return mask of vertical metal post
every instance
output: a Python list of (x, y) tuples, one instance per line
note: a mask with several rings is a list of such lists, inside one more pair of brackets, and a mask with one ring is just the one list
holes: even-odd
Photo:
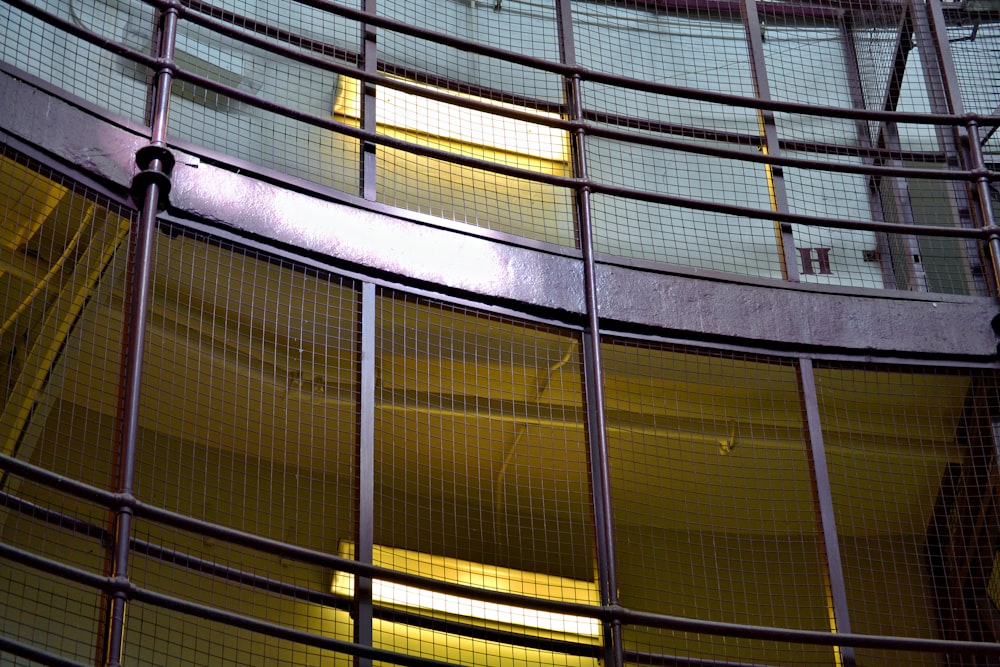
[[(841, 31), (848, 68), (851, 100), (854, 108), (863, 109), (867, 107), (855, 43), (853, 37), (855, 32), (853, 22), (848, 16), (841, 21)], [(897, 289), (888, 239), (886, 233), (876, 233), (876, 250), (885, 288), (892, 290)], [(884, 179), (869, 175), (866, 179), (868, 186), (867, 190), (869, 205), (873, 221), (886, 222), (881, 203), (881, 185)], [(872, 121), (858, 120), (856, 124), (859, 145), (864, 149), (873, 147), (870, 125)], [(862, 158), (864, 164), (877, 164), (882, 161), (872, 158)], [(899, 33), (897, 33), (897, 48), (899, 43)]]
[[(376, 201), (376, 193), (377, 145), (371, 142), (362, 140), (360, 148), (361, 154), (361, 196), (367, 200)], [(361, 126), (364, 131), (375, 132), (377, 127), (376, 104), (376, 86), (365, 81), (361, 82)], [(377, 74), (378, 55), (376, 30), (374, 26), (362, 24), (362, 33), (363, 70), (365, 74)], [(375, 16), (377, 8), (377, 0), (364, 0), (363, 9), (367, 13)]]
[[(996, 226), (985, 165), (979, 141), (978, 124), (973, 120), (969, 120), (964, 128), (956, 126), (953, 130), (956, 140), (959, 156), (958, 162), (967, 169), (983, 172), (977, 178), (976, 183), (967, 189), (955, 182), (953, 186), (957, 198), (966, 204), (966, 216), (971, 224), (979, 223), (984, 229)], [(933, 41), (940, 77), (940, 89), (946, 111), (957, 116), (963, 115), (964, 111), (959, 84), (952, 57), (943, 12), (939, 0), (927, 0), (925, 13), (921, 15), (926, 26), (925, 39), (929, 42)], [(1000, 289), (1000, 240), (994, 232), (988, 237), (986, 252), (992, 270), (994, 291)]]
[[(122, 664), (127, 596), (129, 552), (133, 515), (132, 504), (137, 453), (142, 366), (152, 270), (152, 253), (160, 199), (169, 183), (165, 175), (173, 165), (168, 163), (165, 145), (171, 86), (173, 75), (167, 66), (157, 72), (155, 94), (151, 117), (151, 144), (153, 157), (144, 166), (144, 175), (153, 177), (143, 179), (142, 207), (136, 225), (134, 243), (130, 257), (126, 321), (127, 327), (123, 334), (122, 370), (119, 387), (119, 430), (117, 434), (117, 491), (124, 500), (115, 510), (113, 521), (114, 540), (111, 556), (111, 575), (116, 585), (110, 596), (107, 625), (103, 649), (104, 662), (109, 667), (117, 667)], [(162, 11), (158, 57), (173, 62), (179, 10), (171, 6)]]
[[(360, 358), (358, 434), (357, 444), (358, 484), (355, 560), (369, 564), (373, 563), (374, 539), (374, 439), (375, 377), (375, 310), (376, 292), (374, 283), (365, 282), (362, 288), (360, 310)], [(354, 595), (354, 642), (367, 646), (373, 646), (373, 619), (372, 578), (356, 576)], [(360, 148), (361, 196), (368, 201), (376, 201), (377, 144), (362, 140)], [(366, 81), (361, 82), (361, 128), (374, 133), (377, 128), (377, 91), (374, 85)], [(363, 73), (375, 75), (378, 71), (377, 28), (367, 23), (362, 25)], [(374, 16), (377, 11), (377, 0), (364, 0), (363, 11)], [(355, 656), (355, 667), (371, 667), (372, 659)]]
[[(770, 95), (764, 51), (761, 24), (755, 0), (742, 0), (741, 9), (748, 40), (751, 70), (757, 98), (763, 101), (771, 100)], [(776, 222), (778, 241), (780, 246), (783, 275), (788, 282), (799, 282), (798, 264), (791, 223)], [(765, 166), (772, 207), (777, 212), (785, 213), (789, 211), (787, 194), (782, 167), (766, 164)], [(767, 110), (757, 110), (763, 141), (762, 149), (768, 156), (778, 156), (780, 151), (774, 113)]]
[[(928, 292), (927, 279), (921, 258), (918, 240), (914, 235), (899, 234), (896, 239), (898, 249), (894, 257), (888, 238), (884, 238), (885, 251), (884, 266), (891, 278), (892, 286), (887, 283), (886, 288)], [(905, 4), (900, 6), (900, 13), (893, 50), (893, 64), (889, 71), (883, 98), (877, 101), (879, 110), (895, 111), (898, 104), (909, 54), (913, 47), (913, 33), (911, 13)], [(878, 199), (879, 208), (890, 206), (895, 215), (891, 222), (904, 225), (914, 225), (915, 221), (908, 181), (901, 177), (872, 177), (870, 181), (874, 189), (872, 195)], [(880, 124), (875, 146), (879, 148), (888, 149), (889, 153), (898, 153), (902, 150), (897, 123), (893, 121), (885, 121)], [(899, 167), (904, 166), (901, 160), (879, 158), (876, 163)]]
[[(805, 426), (815, 502), (818, 514), (818, 527), (826, 572), (828, 592), (832, 608), (831, 631), (850, 634), (851, 628), (848, 612), (848, 605), (841, 558), (824, 442), (820, 420), (813, 365), (811, 359), (803, 358), (798, 362), (797, 373)], [(838, 657), (837, 664), (846, 667), (855, 667), (855, 653), (853, 647), (839, 646), (834, 648)]]
[(952, 114), (959, 115), (964, 113), (957, 76), (951, 54), (950, 45), (940, 0), (925, 0), (925, 2), (913, 2), (912, 5), (917, 19), (918, 31), (925, 28), (929, 31), (927, 37), (933, 39), (934, 45), (933, 52), (936, 56), (941, 91)]
[[(357, 519), (355, 557), (357, 561), (369, 564), (373, 563), (374, 525), (374, 462), (375, 362), (376, 292), (374, 283), (367, 282), (362, 285), (359, 308), (360, 327), (359, 402), (357, 445), (358, 484), (356, 514)], [(366, 646), (373, 646), (373, 621), (372, 578), (356, 576), (354, 595), (355, 614), (353, 642)], [(372, 662), (370, 658), (355, 656), (355, 667), (371, 667)]]
[[(881, 110), (896, 111), (903, 86), (903, 81), (910, 52), (914, 48), (913, 35), (913, 19), (909, 6), (904, 4), (901, 8), (893, 54), (893, 64), (887, 80), (885, 95), (881, 103)], [(901, 235), (897, 238), (902, 250), (902, 257), (896, 257), (895, 267), (901, 272), (895, 277), (897, 285), (903, 284), (904, 289), (923, 292), (928, 291), (927, 277), (922, 261), (918, 238), (912, 235)], [(891, 178), (886, 192), (879, 192), (880, 197), (890, 198), (896, 213), (896, 223), (913, 225), (915, 221), (909, 184), (904, 177)], [(897, 122), (887, 121), (880, 125), (877, 146), (889, 150), (890, 154), (902, 152), (902, 147)], [(902, 160), (888, 160), (889, 166), (903, 166)]]
[[(964, 111), (951, 53), (940, 0), (911, 0), (910, 4), (913, 17), (915, 40), (922, 55), (921, 60), (932, 112), (962, 116)], [(961, 126), (949, 127), (938, 126), (939, 141), (947, 159), (946, 167), (950, 169), (958, 168), (973, 169)], [(977, 217), (981, 225), (987, 225), (986, 218), (974, 189), (962, 182), (951, 181), (951, 192), (958, 211), (959, 223), (967, 228), (975, 226)], [(978, 260), (976, 248), (969, 252), (971, 262)]]
[(966, 128), (966, 134), (963, 140), (967, 145), (963, 147), (969, 156), (969, 166), (978, 173), (975, 185), (975, 192), (978, 197), (980, 209), (983, 217), (982, 226), (990, 232), (987, 238), (987, 251), (993, 273), (993, 285), (1000, 287), (1000, 230), (997, 226), (990, 194), (988, 172), (979, 139), (978, 123), (974, 120), (968, 120)]
[[(619, 605), (611, 500), (608, 444), (603, 379), (599, 309), (591, 214), (591, 192), (589, 186), (583, 185), (575, 190), (575, 214), (583, 259), (585, 298), (587, 321), (582, 343), (588, 422), (587, 436), (590, 481), (592, 489), (599, 586), (602, 605), (611, 607)], [(561, 58), (564, 64), (575, 66), (576, 60), (571, 3), (567, 0), (556, 0)], [(604, 625), (604, 659), (607, 666), (620, 667), (625, 663), (621, 621), (615, 620)], [(583, 116), (581, 77), (577, 73), (564, 81), (569, 120), (581, 120)], [(584, 130), (580, 128), (571, 133), (571, 142), (574, 176), (585, 181), (588, 177)]]

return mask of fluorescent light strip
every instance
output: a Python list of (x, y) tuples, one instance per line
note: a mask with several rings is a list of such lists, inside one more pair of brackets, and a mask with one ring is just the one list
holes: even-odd
[[(393, 548), (376, 546), (373, 561), (377, 565), (467, 585), (479, 585), (484, 589), (591, 604), (597, 604), (598, 594), (595, 583), (502, 568)], [(594, 618), (542, 611), (430, 591), (412, 586), (374, 579), (372, 585), (373, 602), (411, 609), (416, 609), (553, 632), (592, 637), (600, 637), (602, 624)], [(354, 575), (338, 571), (333, 578), (332, 592), (347, 597), (354, 596)], [(341, 556), (353, 557), (353, 543), (341, 542)]]
[[(558, 162), (568, 162), (569, 151), (567, 131), (540, 124), (506, 117), (435, 100), (379, 85), (376, 95), (376, 121), (379, 126), (416, 133), (430, 137)], [(356, 119), (360, 117), (360, 102), (357, 79), (341, 77), (339, 94), (334, 110), (336, 114)], [(487, 103), (498, 108), (531, 113), (540, 117), (559, 118), (558, 114), (538, 111), (514, 104), (497, 102), (476, 96), (458, 93), (448, 93), (458, 98)], [(429, 85), (412, 84), (430, 90), (441, 91)]]

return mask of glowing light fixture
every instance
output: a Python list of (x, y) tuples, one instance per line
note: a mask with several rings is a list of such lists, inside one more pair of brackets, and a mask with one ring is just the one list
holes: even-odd
[[(600, 604), (596, 583), (498, 567), (389, 547), (374, 546), (373, 564), (422, 576), (493, 591), (512, 593), (537, 598), (552, 599), (595, 605)], [(600, 621), (593, 618), (530, 609), (434, 592), (411, 586), (375, 579), (371, 582), (373, 602), (411, 609), (416, 609), (510, 625), (581, 636), (598, 637), (601, 631)], [(347, 597), (354, 596), (354, 574), (336, 572), (332, 584), (332, 592)], [(353, 558), (354, 543), (342, 540), (339, 549), (341, 557)]]
[[(569, 150), (568, 135), (566, 131), (537, 123), (507, 117), (436, 100), (382, 86), (378, 86), (376, 96), (376, 120), (380, 132), (391, 134), (406, 133), (405, 139), (429, 145), (449, 142), (562, 163), (568, 162)], [(333, 114), (355, 120), (360, 118), (359, 79), (340, 77), (339, 90)], [(468, 94), (448, 93), (459, 99), (474, 100), (504, 109), (528, 112), (539, 117), (560, 118), (558, 114), (539, 111), (513, 104), (497, 102)], [(441, 90), (429, 85), (413, 84), (428, 90)]]

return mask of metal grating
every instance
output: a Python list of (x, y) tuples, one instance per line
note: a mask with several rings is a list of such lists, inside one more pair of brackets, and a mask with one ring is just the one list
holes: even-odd
[[(170, 136), (244, 160), (249, 163), (341, 191), (358, 192), (359, 145), (354, 139), (316, 125), (328, 119), (333, 115), (342, 76), (326, 67), (336, 66), (350, 70), (357, 66), (357, 53), (344, 47), (348, 35), (354, 37), (359, 29), (358, 23), (296, 3), (280, 9), (261, 2), (256, 14), (244, 8), (226, 12), (209, 4), (191, 3), (197, 13), (179, 24), (178, 65), (186, 72), (233, 89), (247, 99), (232, 97), (226, 89), (209, 90), (182, 78), (173, 87)], [(259, 39), (267, 48), (250, 46), (197, 24), (209, 17), (223, 21), (245, 39)], [(276, 105), (316, 120), (293, 118), (275, 109)], [(265, 29), (264, 20), (271, 20), (273, 24)], [(142, 27), (149, 34), (151, 25)]]
[[(89, 409), (88, 402), (115, 401), (116, 384), (105, 386), (106, 394), (90, 386), (89, 379), (106, 373), (117, 379), (120, 329), (107, 321), (95, 327), (90, 313), (115, 304), (115, 291), (124, 281), (125, 240), (132, 212), (4, 148), (0, 147), (0, 279), (3, 398), (0, 453), (27, 461), (69, 479), (106, 487), (112, 471), (114, 422)], [(104, 569), (108, 539), (106, 509), (66, 491), (36, 483), (6, 470), (0, 476), (0, 541), (6, 545), (99, 575)], [(101, 595), (91, 588), (32, 569), (8, 558), (0, 561), (5, 635), (70, 659), (92, 661), (98, 649), (97, 639), (101, 628)], [(111, 347), (103, 345), (110, 335)]]
[[(723, 622), (831, 631), (831, 624), (822, 541), (819, 531), (795, 367), (779, 360), (736, 355), (706, 355), (674, 347), (633, 344), (620, 340), (604, 343), (611, 476), (619, 586), (622, 605), (651, 612)], [(834, 664), (831, 648), (798, 646), (635, 628), (625, 634), (627, 649), (656, 654), (680, 654), (700, 659), (760, 664)]]
[[(108, 601), (117, 590), (129, 598), (123, 653), (134, 664), (322, 664), (351, 661), (370, 648), (386, 664), (587, 666), (618, 658), (630, 664), (827, 665), (962, 664), (947, 644), (916, 652), (886, 648), (907, 638), (969, 641), (984, 660), (1000, 652), (998, 614), (988, 594), (997, 546), (999, 387), (994, 369), (816, 360), (806, 353), (784, 354), (669, 344), (645, 336), (605, 335), (603, 343), (571, 326), (549, 324), (484, 303), (466, 303), (346, 276), (313, 258), (248, 240), (246, 245), (164, 220), (155, 236), (131, 531), (127, 543), (108, 528), (119, 510), (118, 402), (125, 301), (129, 210), (5, 149), (0, 158), (5, 362), (0, 502), (0, 601), (6, 662), (18, 663), (32, 648), (82, 664), (102, 663), (107, 651)], [(427, 594), (447, 583), (462, 583), (471, 608), (438, 608), (434, 597), (406, 598), (389, 591), (400, 572), (421, 577), (402, 582)], [(105, 579), (113, 549), (128, 549), (127, 589)], [(547, 601), (573, 602), (579, 614), (523, 614)], [(828, 646), (846, 632), (865, 634), (875, 647)], [(384, 570), (341, 584), (358, 563), (371, 561)], [(601, 613), (621, 621), (622, 644), (614, 625), (594, 620)], [(603, 408), (607, 433), (595, 432), (593, 418)]]
[[(4, 3), (0, 8), (0, 23), (3, 27), (4, 38), (0, 42), (0, 61), (7, 63), (115, 114), (140, 124), (145, 121), (148, 70), (144, 67), (54, 27), (22, 10)], [(142, 24), (141, 13), (149, 20), (151, 9), (141, 12), (139, 3), (110, 4), (88, 0), (75, 0), (68, 3), (53, 1), (32, 2), (33, 6), (93, 33), (98, 39), (133, 49), (141, 54), (149, 55), (150, 42), (136, 43), (128, 38), (127, 24)]]
[[(212, 160), (334, 196), (351, 195), (409, 212), (416, 220), (538, 246), (538, 242), (576, 249), (586, 237), (607, 262), (650, 264), (828, 285), (970, 294), (987, 291), (978, 239), (898, 239), (877, 224), (966, 227), (987, 226), (970, 197), (971, 169), (996, 166), (995, 119), (978, 129), (986, 154), (984, 165), (972, 165), (957, 139), (959, 97), (977, 114), (996, 114), (996, 21), (991, 12), (947, 2), (943, 27), (924, 4), (854, 3), (846, 9), (783, 1), (732, 5), (681, 1), (579, 4), (514, 0), (323, 4), (271, 1), (218, 4), (185, 0), (177, 32), (168, 136)], [(152, 76), (135, 58), (160, 46), (156, 2), (93, 3), (82, 0), (38, 5), (52, 15), (30, 16), (18, 0), (7, 0), (4, 62), (135, 121), (148, 118)], [(846, 117), (847, 110), (934, 112), (938, 119)], [(945, 86), (944, 49), (954, 52), (958, 90)], [(86, 40), (61, 33), (58, 16), (76, 24)], [(942, 170), (940, 179), (906, 173), (913, 168)], [(123, 55), (99, 50), (111, 42), (133, 50)], [(899, 170), (891, 174), (866, 172), (869, 167)]]
[[(355, 360), (357, 295), (349, 281), (238, 248), (217, 245), (183, 235), (159, 235), (155, 250), (153, 296), (143, 376), (142, 445), (137, 464), (136, 493), (159, 506), (195, 519), (323, 553), (335, 553), (339, 536), (351, 534), (354, 518), (357, 369)], [(344, 612), (317, 603), (316, 594), (330, 590), (331, 572), (325, 567), (148, 522), (135, 526), (134, 537), (198, 562), (190, 563), (154, 553), (133, 559), (131, 576), (140, 587), (307, 632), (336, 628), (335, 637), (350, 639), (350, 625)], [(200, 627), (191, 642), (170, 640), (174, 633), (191, 632), (190, 619), (149, 609), (138, 613), (153, 634), (136, 633), (126, 647), (138, 662), (241, 664), (241, 651), (250, 651), (250, 660), (320, 659), (317, 651), (263, 638), (247, 643), (248, 632)], [(222, 568), (239, 573), (235, 581), (227, 581)], [(277, 594), (273, 582), (295, 589)], [(254, 586), (239, 577), (254, 577)], [(243, 645), (240, 652), (225, 647)]]
[[(408, 551), (409, 558), (397, 560), (397, 569), (416, 572), (454, 558), (497, 573), (476, 586), (504, 591), (546, 586), (550, 598), (581, 602), (598, 602), (582, 396), (581, 350), (575, 336), (469, 310), (420, 300), (400, 293), (383, 292), (378, 304), (375, 434), (374, 544)], [(385, 625), (379, 642), (387, 647), (446, 659), (462, 643), (444, 633), (436, 643), (413, 628)], [(464, 665), (493, 664), (496, 655), (514, 657), (518, 648), (483, 641), (466, 645), (461, 654)], [(525, 648), (523, 660), (544, 664), (574, 658)], [(538, 634), (529, 624), (514, 622), (504, 629), (517, 633)], [(460, 568), (443, 572), (443, 578), (461, 581)]]
[[(998, 387), (993, 373), (950, 373), (932, 370), (874, 367), (863, 369), (834, 366), (816, 369), (816, 382), (834, 504), (852, 631), (870, 634), (979, 640), (989, 631), (990, 610), (969, 597), (974, 589), (986, 590), (995, 538), (995, 443), (989, 407)], [(858, 664), (899, 664), (900, 659), (919, 665), (940, 665), (938, 656), (895, 653), (881, 650), (857, 649)]]

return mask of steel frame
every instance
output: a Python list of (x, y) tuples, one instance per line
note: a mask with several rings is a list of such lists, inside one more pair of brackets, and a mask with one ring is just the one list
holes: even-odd
[[(128, 603), (135, 600), (318, 647), (353, 653), (359, 667), (381, 660), (417, 667), (441, 667), (442, 663), (373, 648), (372, 620), (394, 613), (377, 609), (371, 598), (371, 577), (377, 576), (447, 592), (598, 617), (606, 624), (601, 655), (606, 664), (621, 667), (627, 660), (649, 664), (698, 664), (693, 660), (626, 650), (621, 629), (634, 623), (663, 629), (837, 647), (847, 667), (854, 664), (853, 648), (862, 646), (1000, 656), (1000, 644), (862, 635), (850, 632), (849, 609), (840, 557), (811, 353), (790, 353), (795, 358), (816, 497), (816, 513), (838, 630), (837, 634), (714, 622), (638, 612), (623, 606), (618, 594), (602, 357), (602, 322), (590, 200), (595, 191), (673, 204), (692, 202), (595, 184), (588, 177), (585, 145), (588, 135), (602, 133), (587, 124), (580, 91), (584, 79), (661, 91), (691, 93), (667, 86), (642, 85), (621, 77), (582, 72), (574, 53), (571, 6), (568, 0), (556, 2), (561, 50), (560, 64), (520, 57), (524, 63), (564, 75), (566, 119), (553, 124), (572, 132), (573, 177), (543, 180), (572, 188), (583, 271), (584, 312), (577, 322), (580, 331), (588, 422), (587, 435), (601, 606), (587, 607), (548, 600), (529, 600), (426, 579), (373, 567), (376, 282), (362, 278), (359, 307), (356, 561), (348, 561), (174, 514), (141, 502), (134, 494), (141, 386), (154, 237), (170, 185), (167, 135), (171, 85), (175, 77), (240, 97), (236, 92), (177, 69), (173, 59), (179, 19), (194, 18), (180, 2), (159, 2), (159, 53), (152, 59), (119, 47), (116, 52), (154, 67), (149, 145), (155, 151), (134, 194), (141, 203), (129, 260), (128, 326), (123, 333), (119, 425), (116, 442), (117, 476), (113, 493), (67, 480), (12, 457), (0, 456), (0, 468), (103, 505), (113, 514), (106, 530), (46, 510), (40, 514), (53, 525), (83, 533), (107, 544), (109, 569), (102, 577), (2, 544), (0, 555), (61, 577), (74, 578), (104, 593), (107, 613), (98, 662), (109, 667), (121, 666)], [(136, 587), (127, 576), (131, 553), (152, 553), (158, 549), (133, 538), (133, 521), (139, 517), (248, 546), (271, 549), (294, 560), (317, 562), (356, 573), (353, 643), (324, 638)], [(884, 128), (902, 118), (941, 124), (976, 138), (981, 117), (962, 113), (947, 50), (940, 5), (930, 2), (929, 18), (917, 17), (917, 38), (924, 48), (937, 49), (943, 81), (934, 113), (901, 116), (886, 109), (844, 111), (770, 101), (756, 2), (740, 3), (749, 41), (767, 156), (762, 160), (775, 182), (775, 218), (780, 224), (785, 279), (795, 283), (798, 273), (790, 222), (886, 232), (899, 229), (885, 222), (855, 223), (789, 214), (780, 166), (814, 164), (781, 157), (773, 112), (792, 111), (884, 122)], [(329, 124), (361, 141), (362, 198), (375, 200), (376, 146), (396, 144), (376, 134), (374, 85), (399, 85), (379, 75), (376, 29), (387, 28), (420, 35), (419, 30), (376, 16), (375, 0), (366, 0), (363, 11), (345, 14), (362, 21), (364, 98), (361, 130)], [(995, 225), (987, 188), (993, 175), (985, 166), (978, 141), (961, 141), (965, 169), (946, 176), (968, 184), (981, 223), (978, 229), (911, 228), (913, 233), (987, 240), (995, 274), (1000, 275), (1000, 229)], [(275, 585), (250, 574), (173, 553), (174, 558), (212, 569), (215, 576), (254, 586)], [(62, 665), (73, 662), (5, 638), (0, 648), (47, 664)], [(38, 517), (41, 510), (8, 493), (0, 493), (3, 506)], [(451, 45), (496, 56), (495, 50), (452, 38)], [(700, 97), (747, 107), (747, 100), (715, 93)], [(699, 204), (707, 210), (748, 215), (748, 208)], [(880, 171), (872, 167), (866, 173), (898, 176), (920, 172), (896, 167)], [(533, 638), (533, 644), (574, 652), (567, 644)], [(453, 622), (437, 622), (458, 633), (483, 632)], [(288, 585), (281, 593), (298, 597), (316, 594)], [(51, 17), (17, 0), (9, 3), (39, 16)], [(498, 631), (490, 636), (506, 641), (525, 641)], [(413, 615), (393, 612), (408, 622), (420, 622)], [(323, 603), (344, 604), (324, 594)]]

